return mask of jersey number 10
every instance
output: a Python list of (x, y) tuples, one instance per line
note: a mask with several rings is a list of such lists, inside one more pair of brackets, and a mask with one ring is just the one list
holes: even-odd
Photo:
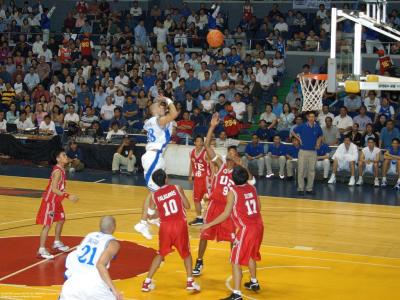
[(170, 214), (174, 214), (178, 212), (178, 208), (175, 199), (171, 199), (163, 204), (163, 206), (165, 214), (166, 217), (172, 215)]
[[(84, 253), (79, 256), (78, 257), (78, 261), (83, 264), (94, 265), (93, 262), (97, 249), (96, 247), (91, 248), (89, 245), (87, 245), (82, 249)], [(87, 259), (87, 257), (89, 254), (90, 253), (91, 253), (89, 259)]]

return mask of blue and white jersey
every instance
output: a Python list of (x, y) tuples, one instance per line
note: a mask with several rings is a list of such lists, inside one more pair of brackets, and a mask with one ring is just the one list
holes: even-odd
[(170, 141), (173, 127), (171, 122), (165, 125), (165, 127), (161, 127), (158, 122), (158, 117), (152, 117), (145, 122), (143, 128), (147, 133), (147, 140), (146, 151), (150, 151), (155, 150), (162, 151)]
[[(110, 241), (115, 239), (112, 235), (99, 232), (92, 232), (87, 235), (83, 240), (76, 250), (75, 250), (69, 254), (66, 260), (66, 269), (65, 276), (68, 278), (77, 274), (80, 276), (84, 275), (93, 278), (92, 276), (96, 277), (101, 280), (101, 278), (96, 267), (98, 261), (104, 251), (107, 247)], [(107, 268), (110, 266), (108, 264)]]

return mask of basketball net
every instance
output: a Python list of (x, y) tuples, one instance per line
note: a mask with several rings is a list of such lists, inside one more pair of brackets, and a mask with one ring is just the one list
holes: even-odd
[(303, 112), (312, 111), (322, 111), (322, 99), (326, 89), (328, 85), (327, 74), (310, 74), (306, 75), (304, 74), (300, 76), (300, 81), (303, 97), (302, 110)]

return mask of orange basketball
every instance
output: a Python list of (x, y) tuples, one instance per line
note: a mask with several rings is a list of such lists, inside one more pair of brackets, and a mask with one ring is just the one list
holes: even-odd
[(224, 36), (222, 32), (218, 30), (210, 30), (208, 34), (207, 35), (207, 41), (210, 47), (217, 48), (222, 46), (224, 41)]

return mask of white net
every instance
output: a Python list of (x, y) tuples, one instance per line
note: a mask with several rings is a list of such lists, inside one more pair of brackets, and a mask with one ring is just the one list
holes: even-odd
[(300, 76), (300, 80), (303, 97), (302, 110), (303, 112), (312, 111), (322, 111), (322, 99), (328, 84), (328, 80), (327, 80), (326, 76), (305, 76)]

